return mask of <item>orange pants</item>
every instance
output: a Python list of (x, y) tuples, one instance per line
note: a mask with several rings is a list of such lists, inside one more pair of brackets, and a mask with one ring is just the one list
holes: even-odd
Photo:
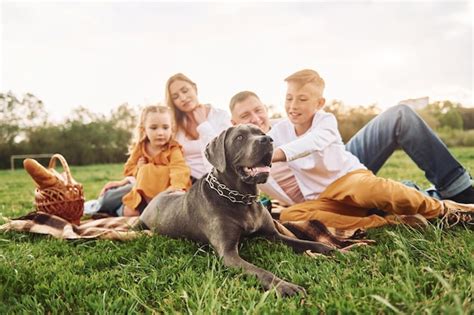
[[(372, 228), (400, 222), (396, 219), (396, 215), (409, 215), (420, 214), (429, 219), (438, 217), (443, 209), (442, 203), (438, 200), (427, 196), (413, 188), (404, 185), (395, 181), (375, 176), (370, 170), (358, 170), (349, 173), (340, 178), (327, 187), (316, 200), (307, 201), (282, 210), (280, 217), (280, 221), (306, 220), (317, 219), (327, 226), (342, 229)], [(389, 214), (384, 217), (376, 215), (369, 215), (368, 211), (375, 208), (383, 210)]]

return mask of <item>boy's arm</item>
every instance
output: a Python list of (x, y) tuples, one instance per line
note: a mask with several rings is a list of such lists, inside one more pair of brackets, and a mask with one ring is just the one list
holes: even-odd
[(170, 185), (169, 189), (174, 190), (187, 190), (190, 186), (190, 169), (186, 163), (181, 149), (180, 147), (173, 147), (171, 150), (169, 166), (170, 170)]
[(279, 148), (275, 148), (273, 154), (272, 159), (272, 163), (277, 162), (283, 162), (287, 161), (286, 155), (285, 155), (284, 151)]
[[(283, 161), (292, 161), (306, 156), (314, 152), (323, 150), (332, 143), (340, 141), (341, 139), (337, 126), (337, 121), (333, 115), (328, 115), (323, 117), (317, 122), (317, 126), (311, 130), (305, 135), (297, 139), (279, 146), (275, 149), (272, 161), (274, 162)], [(278, 134), (282, 132), (289, 132), (282, 130), (278, 130), (273, 136), (278, 138)]]

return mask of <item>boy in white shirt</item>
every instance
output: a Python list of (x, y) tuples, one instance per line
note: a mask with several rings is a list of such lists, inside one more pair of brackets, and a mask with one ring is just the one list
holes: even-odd
[[(467, 223), (474, 223), (474, 204), (465, 205), (449, 201), (438, 201), (400, 183), (375, 176), (356, 157), (346, 150), (337, 128), (337, 122), (334, 116), (321, 110), (325, 103), (323, 95), (324, 81), (315, 70), (301, 70), (285, 79), (288, 84), (285, 106), (288, 118), (274, 125), (268, 134), (273, 138), (275, 148), (273, 162), (286, 161), (293, 173), (306, 202), (283, 210), (280, 216), (280, 220), (306, 220), (315, 219), (327, 222), (327, 215), (334, 219), (333, 213), (341, 214), (340, 221), (336, 225), (342, 228), (352, 228), (356, 217), (368, 219), (370, 209), (377, 208), (388, 212), (390, 216), (419, 214), (427, 218), (445, 217), (448, 223), (456, 223), (460, 220)], [(384, 221), (388, 218), (376, 217), (370, 227), (382, 225), (377, 218)]]

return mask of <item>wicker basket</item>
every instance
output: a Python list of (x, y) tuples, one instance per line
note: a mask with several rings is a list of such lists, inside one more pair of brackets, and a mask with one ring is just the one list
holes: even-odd
[[(59, 179), (55, 185), (45, 188), (36, 188), (35, 193), (35, 198), (36, 210), (59, 216), (74, 224), (80, 224), (80, 218), (82, 217), (84, 209), (84, 199), (83, 186), (75, 181), (72, 177), (69, 167), (64, 157), (60, 154), (54, 154), (49, 163), (49, 170), (56, 175)], [(64, 171), (61, 175), (55, 170), (56, 160), (59, 160), (62, 165)]]

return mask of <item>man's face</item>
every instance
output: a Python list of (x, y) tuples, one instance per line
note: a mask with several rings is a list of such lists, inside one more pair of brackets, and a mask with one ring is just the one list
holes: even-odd
[(253, 124), (260, 128), (266, 134), (270, 129), (270, 123), (266, 106), (262, 104), (260, 100), (253, 96), (250, 96), (243, 101), (236, 103), (232, 112), (232, 116), (231, 120), (234, 125), (239, 124), (244, 124), (248, 123)]

